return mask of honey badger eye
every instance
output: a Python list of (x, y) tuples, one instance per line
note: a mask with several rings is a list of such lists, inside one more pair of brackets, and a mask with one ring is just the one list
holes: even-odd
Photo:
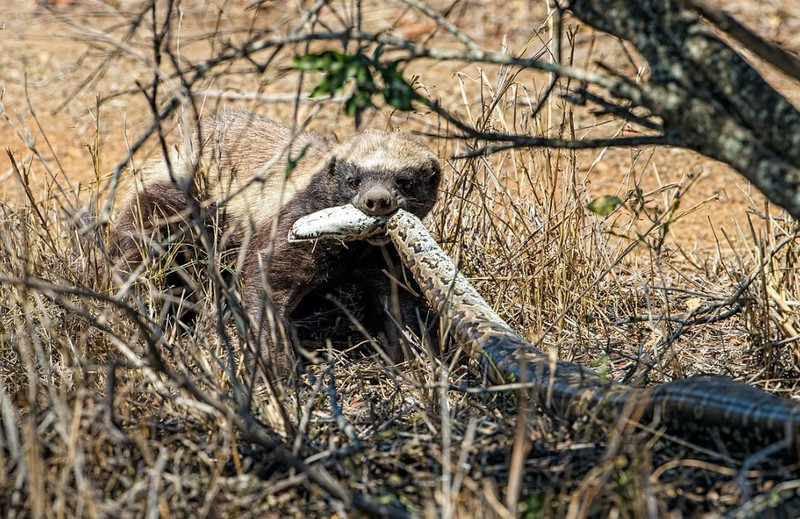
[(406, 179), (400, 179), (397, 183), (399, 190), (405, 194), (409, 193), (413, 190), (414, 186), (413, 181)]
[(348, 186), (352, 189), (356, 189), (359, 187), (360, 183), (360, 179), (356, 178), (349, 178), (347, 181)]

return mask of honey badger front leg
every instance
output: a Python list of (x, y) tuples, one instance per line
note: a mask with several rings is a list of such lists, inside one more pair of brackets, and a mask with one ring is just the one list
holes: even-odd
[(402, 264), (393, 245), (389, 244), (381, 247), (371, 247), (365, 258), (361, 259), (355, 275), (351, 276), (353, 285), (358, 287), (365, 298), (362, 302), (365, 328), (374, 334), (383, 350), (392, 362), (398, 363), (410, 358), (406, 338), (404, 333), (406, 329), (421, 339), (425, 338), (436, 324), (428, 306), (414, 280), (405, 274)]
[(243, 275), (243, 299), (262, 358), (280, 379), (286, 379), (293, 372), (296, 361), (295, 348), (301, 344), (295, 333), (292, 318), (293, 312), (310, 293), (323, 298), (340, 293), (359, 294), (357, 305), (362, 314), (361, 323), (370, 334), (370, 338), (376, 338), (389, 359), (395, 363), (403, 361), (405, 356), (402, 328), (406, 325), (421, 338), (428, 330), (419, 325), (428, 322), (428, 307), (423, 298), (396, 282), (404, 279), (401, 266), (393, 246), (379, 247), (364, 241), (350, 242), (347, 246), (335, 241), (321, 241), (314, 243), (289, 243), (283, 230), (288, 230), (288, 226), (280, 225), (273, 246), (247, 258)]
[[(289, 244), (306, 245), (312, 240), (315, 252), (325, 251), (329, 247), (338, 247), (338, 261), (333, 261), (332, 265), (348, 265), (348, 269), (333, 277), (338, 281), (332, 286), (345, 288), (345, 292), (354, 292), (361, 295), (360, 303), (364, 327), (378, 339), (388, 357), (396, 363), (408, 358), (405, 346), (404, 330), (408, 329), (422, 340), (430, 339), (429, 345), (436, 349), (438, 336), (434, 331), (438, 329), (438, 317), (427, 304), (416, 281), (406, 273), (394, 244), (376, 246), (370, 244), (369, 238), (378, 238), (389, 217), (385, 216), (378, 217), (366, 215), (352, 205), (342, 207), (333, 207), (295, 220), (288, 238)], [(337, 229), (347, 230), (341, 236), (337, 236)]]

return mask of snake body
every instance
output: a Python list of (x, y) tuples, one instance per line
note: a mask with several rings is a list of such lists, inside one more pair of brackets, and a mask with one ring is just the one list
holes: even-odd
[(605, 378), (593, 370), (575, 363), (557, 360), (528, 342), (494, 312), (438, 245), (418, 218), (402, 210), (389, 217), (366, 222), (362, 213), (345, 205), (298, 220), (290, 237), (296, 240), (324, 237), (326, 233), (318, 231), (312, 217), (320, 219), (330, 228), (335, 226), (337, 239), (361, 239), (365, 234), (385, 232), (392, 240), (404, 264), (414, 277), (432, 308), (448, 323), (452, 335), (471, 357), (480, 361), (493, 381), (499, 383), (514, 381), (527, 383), (533, 399), (547, 411), (560, 418), (573, 419), (595, 416), (607, 421), (623, 416), (634, 423), (734, 455), (745, 456), (760, 452), (780, 452), (795, 458), (800, 457), (800, 402), (774, 395), (723, 376), (695, 376), (646, 388), (632, 387)]

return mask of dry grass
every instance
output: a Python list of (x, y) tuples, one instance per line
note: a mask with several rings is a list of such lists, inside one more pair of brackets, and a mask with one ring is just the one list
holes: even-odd
[[(106, 248), (108, 227), (94, 225), (108, 197), (103, 175), (125, 152), (104, 139), (120, 141), (106, 123), (112, 110), (107, 103), (93, 113), (97, 124), (81, 157), (99, 181), (90, 189), (69, 186), (57, 152), (24, 135), (48, 136), (31, 118), (7, 117), (7, 125), (21, 135), (10, 172), (26, 201), (0, 205), (0, 509), (8, 517), (354, 516), (353, 505), (331, 496), (343, 488), (368, 500), (356, 503), (367, 515), (390, 510), (425, 516), (466, 517), (688, 517), (708, 512), (739, 517), (786, 500), (800, 488), (795, 471), (765, 463), (744, 471), (742, 462), (594, 419), (568, 424), (529, 406), (514, 390), (486, 390), (480, 371), (452, 349), (436, 359), (419, 347), (415, 359), (393, 368), (371, 353), (331, 350), (280, 398), (259, 386), (247, 410), (237, 406), (239, 358), (237, 328), (219, 312), (216, 279), (200, 279), (200, 312), (189, 334), (161, 318), (163, 270), (154, 269), (139, 291), (123, 294), (111, 278)], [(711, 229), (717, 246), (698, 252), (675, 236), (698, 209), (685, 201), (698, 182), (693, 176), (664, 183), (653, 150), (633, 150), (624, 161), (602, 151), (594, 154), (532, 149), (448, 162), (446, 185), (429, 225), (492, 306), (533, 342), (620, 379), (646, 384), (699, 373), (723, 373), (784, 395), (797, 398), (800, 281), (794, 225), (776, 210), (759, 204), (731, 230)], [(533, 120), (526, 117), (548, 78), (504, 69), (467, 67), (454, 76), (420, 74), (421, 89), (437, 89), (443, 105), (480, 127), (580, 137), (592, 117), (555, 97)], [(187, 60), (222, 51), (226, 39), (246, 38), (246, 27), (280, 27), (298, 19), (297, 6), (255, 15), (230, 2), (223, 17), (207, 3), (186, 10), (184, 24)], [(241, 61), (197, 87), (199, 94), (227, 90), (263, 95), (296, 91), (298, 77), (283, 70), (293, 49), (283, 49), (262, 75)], [(381, 127), (391, 123), (430, 133), (446, 125), (426, 113), (401, 114), (380, 110), (366, 115), (365, 124)], [(393, 20), (410, 37), (428, 26), (418, 14), (395, 7), (380, 10), (366, 2), (364, 25)], [(352, 122), (332, 103), (297, 107), (299, 120), (313, 115), (311, 126), (346, 131)], [(612, 191), (628, 203), (604, 220), (585, 210), (592, 198)], [(465, 9), (458, 19), (491, 40), (498, 13), (479, 16)], [(106, 53), (108, 72), (149, 70), (127, 53)], [(602, 193), (590, 185), (591, 174), (603, 166), (628, 170)], [(152, 120), (139, 95), (125, 98), (136, 134)], [(472, 150), (478, 143), (431, 139), (444, 159)], [(322, 20), (335, 25), (351, 17), (350, 2), (322, 11)], [(542, 31), (521, 36), (533, 48), (548, 44), (548, 26), (539, 19)], [(149, 51), (147, 27), (127, 39), (134, 50)], [(111, 14), (81, 19), (81, 27), (103, 26)], [(260, 111), (288, 119), (293, 109), (272, 105)], [(158, 154), (161, 145), (153, 138), (139, 155)], [(190, 121), (195, 107), (187, 102), (180, 114)], [(129, 30), (127, 17), (114, 38)], [(526, 16), (542, 15), (543, 4)], [(167, 134), (178, 121), (164, 123)], [(527, 6), (511, 2), (509, 11)], [(252, 100), (236, 104), (254, 109)]]

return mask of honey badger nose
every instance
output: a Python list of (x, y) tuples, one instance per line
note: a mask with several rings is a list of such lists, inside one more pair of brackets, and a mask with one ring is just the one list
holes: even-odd
[(367, 191), (362, 194), (362, 198), (361, 208), (363, 211), (373, 215), (386, 215), (394, 212), (397, 208), (396, 200), (387, 189), (381, 186), (372, 186)]

